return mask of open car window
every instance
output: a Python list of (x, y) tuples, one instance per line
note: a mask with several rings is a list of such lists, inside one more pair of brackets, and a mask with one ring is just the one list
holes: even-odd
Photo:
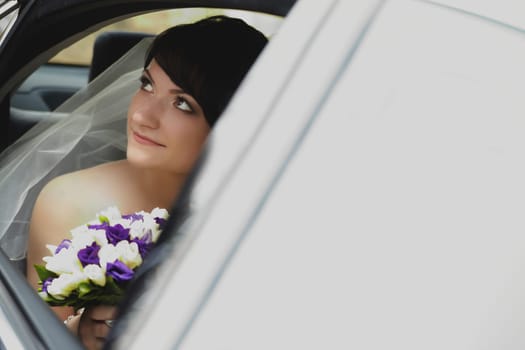
[[(63, 108), (55, 113), (50, 113), (53, 108), (63, 106), (62, 101), (67, 100), (72, 95), (75, 100), (77, 91), (81, 91), (89, 80), (88, 76), (93, 61), (92, 57), (87, 59), (87, 64), (80, 61), (68, 61), (59, 55), (37, 69), (15, 89), (9, 99), (9, 105), (4, 101), (10, 108), (10, 118), (7, 131), (9, 144), (26, 142), (34, 136), (38, 136), (40, 125), (51, 124), (68, 117)], [(24, 326), (14, 333), (14, 337), (19, 339), (10, 339), (12, 333), (3, 338), (5, 333), (0, 334), (4, 344), (33, 344), (33, 337), (40, 336), (24, 329), (36, 327), (38, 332), (45, 332), (46, 327), (57, 327), (57, 324), (42, 322), (39, 326), (34, 326), (35, 319), (28, 317), (28, 310), (20, 310), (16, 307), (2, 309), (4, 317), (0, 317), (0, 323), (6, 320), (19, 320)], [(199, 17), (205, 17), (211, 14), (220, 13), (235, 17), (239, 17), (260, 30), (267, 36), (271, 38), (277, 31), (282, 21), (282, 16), (259, 13), (237, 9), (214, 9), (207, 11), (201, 11)], [(25, 269), (24, 255), (14, 251), (9, 243), (1, 241), (2, 248), (8, 256), (11, 261), (5, 260), (0, 261), (1, 264), (16, 264), (20, 272)], [(22, 174), (17, 173), (9, 166), (5, 166), (5, 161), (10, 157), (4, 157), (0, 162), (0, 174), (20, 182), (24, 181)], [(23, 279), (15, 283), (7, 277), (8, 273), (15, 273), (10, 265), (2, 274), (2, 282), (11, 290), (16, 290), (17, 283), (24, 283)], [(25, 297), (21, 294), (18, 299), (13, 299), (11, 294), (1, 294), (0, 301), (7, 305), (13, 303), (23, 303)], [(45, 176), (38, 181), (43, 181), (28, 192), (38, 193), (38, 187), (58, 174), (54, 173)], [(27, 223), (27, 217), (18, 216), (10, 222), (16, 225)], [(151, 35), (162, 29), (149, 32), (136, 28), (132, 30), (126, 29), (130, 33), (145, 33)], [(177, 19), (177, 23), (187, 23), (195, 21), (198, 17)], [(48, 347), (52, 342), (45, 338), (37, 341), (44, 348)], [(164, 21), (165, 29), (175, 24), (171, 19)], [(89, 160), (92, 155), (86, 154), (81, 161)], [(27, 212), (31, 211), (31, 201), (25, 201), (28, 205)], [(37, 102), (26, 102), (37, 95)], [(33, 126), (42, 120), (46, 121), (33, 129)], [(122, 29), (116, 25), (108, 30)], [(1, 217), (0, 222), (4, 224), (8, 221)], [(37, 313), (43, 312), (41, 308), (35, 308)], [(58, 332), (56, 339), (62, 337)], [(21, 197), (19, 203), (25, 203)], [(3, 205), (10, 206), (5, 201)], [(34, 164), (42, 160), (35, 160)], [(27, 304), (32, 305), (34, 300)], [(86, 51), (85, 46), (81, 51)], [(16, 329), (16, 325), (10, 328)], [(18, 204), (10, 207), (15, 208)]]

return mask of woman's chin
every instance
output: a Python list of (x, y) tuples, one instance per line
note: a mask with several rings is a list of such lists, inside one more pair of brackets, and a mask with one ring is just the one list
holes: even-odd
[(129, 150), (128, 148), (127, 155), (127, 159), (130, 164), (136, 167), (145, 168), (158, 168), (160, 163), (156, 160), (154, 156), (146, 152), (142, 152), (135, 150)]

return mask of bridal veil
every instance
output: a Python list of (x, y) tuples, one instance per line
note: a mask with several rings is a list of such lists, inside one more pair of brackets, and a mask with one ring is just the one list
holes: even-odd
[(139, 87), (139, 79), (144, 63), (145, 53), (153, 38), (148, 38), (143, 40), (88, 85), (65, 102), (45, 119), (38, 123), (13, 144), (0, 154), (0, 246), (12, 261), (24, 262), (31, 214), (35, 200), (42, 187), (53, 177), (69, 172), (125, 157), (125, 151), (127, 142), (126, 129), (127, 109), (132, 96)]

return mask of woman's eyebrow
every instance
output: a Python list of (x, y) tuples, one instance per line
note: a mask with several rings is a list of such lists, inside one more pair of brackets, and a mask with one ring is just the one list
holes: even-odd
[(187, 94), (183, 89), (179, 88), (174, 88), (176, 89), (171, 89), (168, 91), (172, 94)]
[[(168, 90), (172, 94), (184, 94), (189, 95), (188, 93), (181, 88), (177, 86), (176, 88)], [(153, 84), (155, 84), (155, 82), (150, 73), (148, 68), (144, 68), (143, 72), (151, 82)]]
[(144, 68), (143, 73), (151, 82), (152, 83), (154, 84), (155, 83), (154, 80), (151, 75), (148, 68)]

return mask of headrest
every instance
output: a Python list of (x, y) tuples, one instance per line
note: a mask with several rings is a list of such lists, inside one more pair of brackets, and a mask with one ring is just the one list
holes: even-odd
[(102, 33), (96, 38), (93, 49), (93, 55), (89, 75), (89, 81), (91, 81), (116, 61), (130, 49), (144, 38), (153, 36), (152, 34), (133, 32), (127, 32), (111, 31)]

